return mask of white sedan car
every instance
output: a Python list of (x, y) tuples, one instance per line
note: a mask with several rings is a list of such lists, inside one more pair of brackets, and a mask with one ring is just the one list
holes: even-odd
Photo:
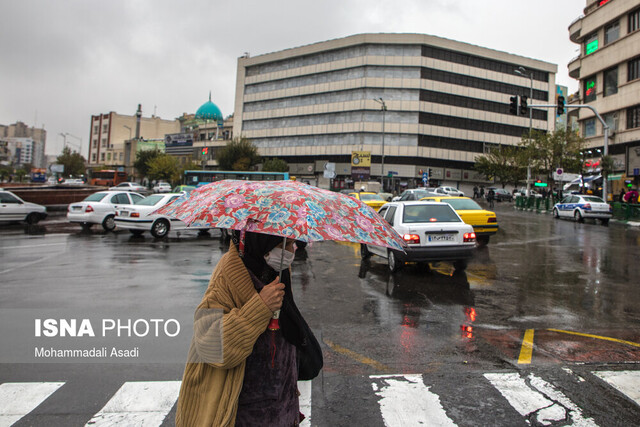
[(581, 222), (585, 218), (593, 218), (600, 219), (603, 225), (607, 225), (612, 215), (612, 207), (599, 197), (591, 195), (582, 195), (579, 194), (566, 196), (561, 202), (555, 204), (553, 208), (553, 215), (555, 218), (566, 217), (573, 218), (577, 221)]
[[(170, 230), (181, 230), (187, 227), (185, 223), (175, 218), (152, 213), (183, 195), (183, 199), (185, 194), (179, 193), (167, 193), (165, 194), (157, 194), (151, 195), (131, 205), (119, 207), (116, 213), (115, 222), (118, 228), (127, 229), (134, 235), (138, 236), (142, 235), (144, 231), (149, 231), (152, 236), (156, 238), (161, 238), (166, 237)], [(209, 228), (188, 227), (191, 229), (199, 229), (204, 231)]]
[(94, 224), (101, 224), (106, 231), (112, 231), (115, 227), (114, 217), (118, 205), (127, 205), (132, 204), (144, 198), (145, 197), (137, 193), (125, 191), (102, 191), (90, 195), (80, 202), (70, 204), (68, 208), (67, 217), (69, 222), (82, 224), (84, 230), (88, 230)]
[(387, 258), (390, 271), (395, 271), (408, 261), (413, 262), (452, 261), (454, 266), (457, 270), (465, 270), (468, 260), (475, 253), (476, 237), (472, 226), (464, 223), (460, 217), (448, 203), (421, 201), (410, 201), (408, 202), (390, 202), (381, 207), (377, 213), (386, 219), (407, 244), (406, 253), (379, 246), (361, 245), (361, 256), (366, 259), (373, 254)]
[(442, 195), (460, 197), (464, 197), (464, 192), (461, 191), (455, 188), (446, 186), (442, 186), (435, 189), (435, 193)]
[(153, 192), (156, 193), (170, 193), (172, 189), (171, 185), (168, 183), (164, 182), (160, 182), (153, 187)]
[(123, 182), (115, 186), (109, 188), (110, 191), (130, 191), (134, 192), (143, 193), (147, 191), (147, 188), (139, 184), (132, 182)]
[(0, 222), (24, 221), (30, 224), (34, 224), (47, 217), (46, 207), (34, 203), (26, 202), (12, 192), (4, 190), (0, 188)]

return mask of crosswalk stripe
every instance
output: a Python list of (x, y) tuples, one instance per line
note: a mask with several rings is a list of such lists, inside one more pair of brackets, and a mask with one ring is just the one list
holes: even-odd
[(299, 410), (305, 417), (304, 421), (299, 425), (302, 427), (310, 427), (311, 413), (312, 408), (311, 404), (312, 390), (312, 381), (298, 381), (298, 389), (300, 393), (299, 400)]
[(65, 383), (63, 382), (40, 382), (36, 383), (5, 383), (0, 385), (0, 427), (10, 426), (32, 411)]
[(91, 427), (100, 426), (132, 425), (149, 426), (159, 426), (173, 406), (178, 397), (181, 381), (150, 381), (148, 382), (126, 382), (107, 403), (86, 425)]
[(557, 390), (550, 384), (532, 374), (528, 376), (526, 380), (517, 373), (488, 373), (484, 375), (491, 383), (507, 400), (514, 409), (526, 418), (533, 416), (541, 424), (546, 425), (568, 419), (572, 419), (574, 426), (598, 426), (592, 419), (583, 417), (581, 410), (561, 392)]
[(640, 371), (595, 371), (592, 373), (599, 377), (625, 395), (639, 405), (640, 405)]
[(381, 398), (378, 403), (386, 427), (414, 425), (443, 426), (456, 426), (453, 422), (448, 418), (440, 402), (438, 395), (432, 393), (424, 383), (421, 375), (379, 375), (369, 377), (375, 381), (371, 384), (375, 394)]

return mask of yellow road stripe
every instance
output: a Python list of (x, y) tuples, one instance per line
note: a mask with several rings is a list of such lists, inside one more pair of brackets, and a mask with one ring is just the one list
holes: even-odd
[(548, 329), (549, 331), (574, 335), (592, 338), (620, 343), (640, 348), (640, 343), (613, 338), (589, 334), (557, 329)]
[(391, 372), (390, 368), (383, 364), (353, 351), (332, 342), (327, 340), (323, 340), (331, 349), (338, 353), (351, 358), (363, 364), (371, 366), (380, 371)]
[(531, 362), (533, 346), (534, 329), (527, 329), (525, 332), (518, 361), (518, 364), (530, 364)]

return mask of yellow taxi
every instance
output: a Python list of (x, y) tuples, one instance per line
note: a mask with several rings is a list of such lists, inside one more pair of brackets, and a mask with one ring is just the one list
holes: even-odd
[(490, 236), (496, 234), (498, 230), (498, 224), (495, 212), (485, 210), (473, 200), (467, 197), (441, 196), (429, 196), (421, 199), (427, 201), (445, 202), (452, 206), (462, 219), (466, 223), (472, 226), (476, 235), (476, 239), (479, 245), (485, 245), (489, 243)]
[(387, 201), (383, 199), (384, 198), (377, 193), (371, 192), (366, 192), (354, 192), (347, 194), (350, 196), (360, 200), (364, 203), (372, 208), (377, 211), (380, 207), (387, 203)]

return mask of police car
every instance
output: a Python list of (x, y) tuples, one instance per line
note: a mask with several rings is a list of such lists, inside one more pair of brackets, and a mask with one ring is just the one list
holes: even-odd
[(585, 218), (593, 218), (600, 219), (603, 224), (608, 224), (609, 220), (612, 216), (612, 210), (611, 206), (599, 197), (590, 195), (583, 195), (578, 194), (566, 196), (561, 202), (555, 204), (553, 208), (553, 215), (555, 218), (566, 217), (573, 218), (577, 221), (581, 222)]

